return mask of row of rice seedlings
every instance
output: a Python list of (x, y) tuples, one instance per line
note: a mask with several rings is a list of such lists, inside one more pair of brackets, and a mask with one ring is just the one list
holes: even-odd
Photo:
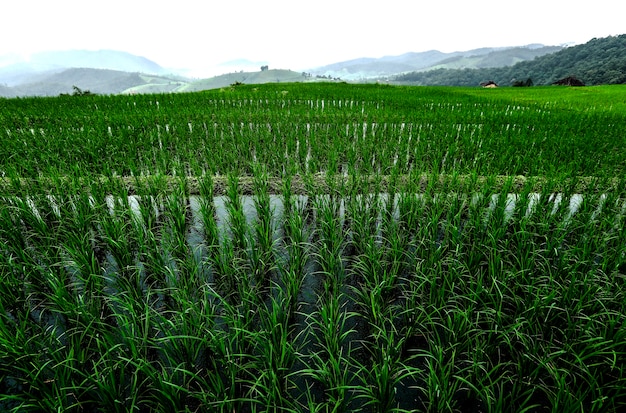
[(305, 367), (302, 372), (310, 381), (307, 401), (309, 409), (316, 411), (348, 411), (352, 404), (354, 396), (352, 388), (356, 371), (352, 358), (353, 344), (352, 336), (354, 332), (352, 320), (354, 314), (348, 310), (349, 298), (345, 287), (346, 275), (346, 264), (343, 253), (347, 245), (344, 232), (342, 199), (333, 181), (329, 180), (330, 194), (313, 193), (312, 205), (315, 216), (314, 253), (318, 267), (313, 274), (318, 280), (317, 287), (317, 298), (313, 307), (304, 309), (308, 332), (312, 345), (307, 353), (303, 355)]
[(268, 183), (268, 175), (265, 167), (256, 163), (253, 181), (254, 191), (253, 202), (256, 215), (256, 219), (253, 225), (254, 232), (253, 243), (251, 250), (251, 263), (255, 281), (260, 291), (268, 291), (272, 274), (276, 272), (274, 237), (276, 230), (274, 222), (274, 211), (271, 204)]
[(353, 228), (355, 248), (359, 252), (352, 267), (353, 274), (356, 279), (352, 288), (359, 315), (363, 320), (363, 336), (364, 356), (363, 361), (356, 361), (359, 366), (361, 383), (357, 384), (356, 393), (373, 412), (396, 411), (404, 401), (399, 399), (397, 395), (401, 382), (414, 374), (403, 359), (402, 348), (407, 332), (399, 321), (399, 313), (401, 309), (398, 298), (401, 277), (406, 266), (404, 255), (407, 247), (406, 238), (398, 226), (393, 214), (386, 212), (394, 210), (395, 197), (390, 193), (385, 202), (378, 195), (356, 200), (356, 209), (350, 213), (354, 217)]
[[(289, 263), (282, 270), (285, 280), (274, 279), (273, 275), (279, 273), (276, 258), (274, 213), (270, 200), (266, 179), (257, 179), (254, 183), (255, 193), (253, 201), (256, 218), (249, 220), (238, 186), (238, 179), (232, 177), (229, 181), (225, 205), (228, 235), (222, 236), (207, 212), (215, 214), (210, 200), (203, 200), (205, 233), (218, 236), (211, 239), (214, 244), (221, 237), (221, 245), (210, 260), (214, 273), (214, 279), (223, 297), (219, 302), (223, 309), (219, 324), (227, 334), (235, 335), (226, 342), (225, 355), (237, 355), (229, 362), (230, 382), (227, 386), (232, 396), (228, 402), (236, 407), (262, 409), (280, 406), (287, 408), (293, 405), (289, 375), (295, 361), (294, 332), (293, 320), (298, 290), (290, 284), (302, 282), (297, 279), (302, 276)], [(258, 171), (262, 178), (264, 172)]]
[[(266, 171), (261, 165), (255, 165), (254, 192), (252, 199), (254, 214), (249, 233), (245, 277), (248, 277), (248, 294), (255, 309), (251, 322), (256, 324), (254, 329), (258, 335), (252, 352), (255, 356), (255, 373), (251, 374), (249, 387), (252, 398), (243, 408), (264, 411), (297, 411), (299, 394), (294, 394), (295, 385), (292, 375), (298, 358), (297, 353), (303, 342), (301, 337), (304, 333), (302, 329), (297, 329), (295, 318), (298, 296), (304, 275), (295, 256), (287, 261), (278, 261), (278, 246), (275, 238), (278, 230), (275, 220), (275, 208), (270, 198)], [(286, 221), (284, 225), (290, 228), (291, 239), (285, 239), (287, 248), (295, 250), (302, 247), (303, 229), (300, 225), (302, 221), (293, 221), (293, 211), (284, 214)], [(253, 329), (253, 325), (249, 324), (248, 329)], [(290, 199), (286, 203), (289, 208)]]
[[(63, 343), (68, 342), (82, 326), (82, 322), (92, 317), (91, 306), (79, 311), (77, 305), (81, 297), (80, 287), (64, 269), (60, 257), (62, 249), (55, 245), (62, 232), (57, 215), (47, 215), (54, 208), (46, 208), (46, 203), (22, 202), (18, 199), (3, 206), (3, 238), (8, 248), (2, 251), (7, 265), (3, 265), (3, 274), (11, 288), (8, 292), (12, 294), (13, 305), (7, 308), (8, 301), (3, 301), (3, 354), (14, 357), (13, 362), (5, 358), (3, 365), (11, 366), (11, 371), (3, 371), (3, 382), (8, 379), (18, 390), (23, 388), (24, 394), (16, 392), (8, 396), (9, 406), (18, 405), (21, 398), (31, 396), (31, 408), (37, 407), (47, 409), (58, 403), (62, 406), (71, 406), (71, 398), (63, 396), (62, 388), (55, 386), (56, 380), (64, 386), (73, 374), (63, 374), (56, 379), (50, 366), (57, 364), (64, 365)], [(48, 352), (40, 354), (40, 348), (49, 348)], [(14, 229), (7, 231), (11, 223)], [(20, 364), (19, 360), (27, 361)]]

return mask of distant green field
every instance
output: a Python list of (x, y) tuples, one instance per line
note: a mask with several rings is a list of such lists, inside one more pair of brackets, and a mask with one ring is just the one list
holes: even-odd
[(574, 88), (544, 87), (495, 89), (310, 83), (242, 85), (199, 93), (0, 99), (0, 411), (195, 412), (617, 412), (626, 409), (626, 88), (622, 86)]
[(536, 87), (488, 90), (476, 88), (422, 88), (334, 84), (274, 84), (231, 88), (199, 93), (152, 95), (4, 99), (0, 111), (0, 173), (3, 177), (106, 176), (174, 175), (179, 176), (225, 175), (229, 174), (250, 175), (255, 162), (265, 165), (270, 175), (331, 173), (350, 174), (463, 174), (523, 176), (622, 177), (626, 165), (623, 150), (626, 137), (626, 89), (620, 86), (577, 88)]

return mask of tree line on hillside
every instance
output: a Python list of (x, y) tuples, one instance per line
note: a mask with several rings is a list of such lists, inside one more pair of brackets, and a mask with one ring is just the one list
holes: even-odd
[(613, 84), (626, 84), (626, 34), (601, 38), (595, 38), (584, 44), (565, 48), (558, 52), (536, 58), (533, 60), (520, 62), (512, 66), (495, 68), (471, 69), (439, 69), (423, 72), (412, 72), (396, 76), (391, 80), (406, 84), (427, 85), (475, 86), (487, 80), (492, 80), (501, 85), (511, 85), (521, 80), (526, 81), (532, 78), (532, 84), (539, 85), (548, 85), (568, 76), (576, 77), (588, 85)]

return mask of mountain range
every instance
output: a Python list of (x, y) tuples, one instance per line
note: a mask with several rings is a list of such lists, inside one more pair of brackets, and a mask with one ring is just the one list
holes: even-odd
[[(377, 58), (362, 58), (340, 62), (303, 71), (277, 70), (264, 65), (253, 71), (236, 71), (205, 79), (194, 79), (164, 68), (152, 60), (125, 52), (109, 50), (91, 51), (53, 51), (34, 54), (28, 59), (21, 59), (16, 56), (0, 56), (0, 97), (33, 96), (54, 96), (65, 93), (70, 93), (77, 88), (99, 94), (146, 93), (162, 93), (192, 91), (226, 87), (233, 84), (244, 83), (336, 81), (352, 81), (367, 82), (384, 80), (394, 82), (421, 84), (460, 84), (456, 79), (463, 77), (470, 79), (468, 84), (477, 85), (476, 79), (495, 70), (505, 71), (507, 77), (523, 66), (525, 75), (532, 72), (532, 67), (552, 66), (560, 66), (563, 71), (568, 69), (559, 60), (572, 60), (572, 55), (585, 56), (586, 47), (594, 47), (594, 60), (603, 61), (603, 56), (596, 54), (603, 49), (597, 42), (612, 46), (608, 48), (622, 57), (624, 52), (617, 53), (614, 44), (625, 36), (594, 39), (587, 44), (568, 47), (536, 44), (514, 47), (490, 47), (447, 53), (434, 50)], [(437, 81), (423, 80), (431, 78), (433, 73), (438, 74)], [(226, 70), (232, 67), (232, 61), (221, 66)], [(626, 72), (626, 68), (617, 68), (618, 73)], [(472, 73), (474, 77), (468, 77), (467, 73)]]
[(475, 86), (481, 83), (488, 82), (506, 86), (510, 85), (517, 86), (560, 84), (567, 79), (566, 84), (604, 85), (609, 84), (626, 84), (626, 34), (591, 39), (586, 43), (565, 48), (554, 53), (549, 54), (530, 60), (521, 61), (511, 66), (505, 66), (467, 69), (436, 68), (426, 71), (415, 71), (393, 76), (389, 79), (389, 83), (411, 85)]
[(335, 79), (348, 81), (365, 80), (390, 76), (411, 71), (443, 67), (483, 67), (507, 65), (556, 51), (562, 47), (536, 45), (522, 47), (498, 48), (483, 48), (460, 52), (446, 53), (434, 50), (379, 58), (365, 58), (341, 62), (300, 72), (285, 70), (247, 71), (230, 71), (232, 67), (246, 63), (246, 70), (254, 66), (252, 62), (241, 60), (220, 65), (227, 73), (207, 79), (194, 79), (167, 70), (152, 60), (125, 52), (109, 50), (90, 51), (80, 50), (40, 52), (25, 60), (10, 56), (0, 57), (0, 84), (0, 96), (8, 97), (23, 96), (52, 96), (71, 92), (74, 86), (100, 94), (182, 92), (224, 87), (234, 83), (260, 83), (282, 81), (309, 81)]
[(314, 69), (310, 73), (346, 80), (365, 80), (373, 78), (382, 78), (408, 72), (425, 71), (442, 68), (454, 69), (495, 67), (510, 66), (521, 61), (529, 60), (561, 50), (563, 46), (546, 46), (539, 44), (531, 44), (523, 47), (487, 47), (469, 50), (446, 53), (435, 50), (408, 53), (397, 56), (387, 56), (380, 58), (362, 58), (336, 63)]

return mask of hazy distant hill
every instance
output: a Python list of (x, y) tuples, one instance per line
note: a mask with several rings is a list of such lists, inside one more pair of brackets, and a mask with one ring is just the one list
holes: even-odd
[(159, 85), (152, 91), (156, 92), (173, 91), (186, 82), (174, 77), (163, 77), (142, 74), (137, 72), (128, 72), (103, 69), (73, 68), (57, 72), (49, 72), (33, 76), (31, 82), (22, 84), (9, 88), (0, 89), (0, 96), (53, 96), (65, 93), (72, 93), (75, 86), (83, 90), (98, 94), (117, 94), (135, 91), (139, 92), (143, 88), (143, 92), (147, 92), (148, 87), (152, 85)]
[(413, 71), (424, 71), (439, 68), (472, 68), (509, 66), (521, 61), (532, 59), (561, 50), (562, 46), (546, 46), (534, 44), (522, 47), (492, 48), (487, 47), (465, 51), (446, 53), (435, 50), (408, 53), (397, 56), (387, 56), (380, 58), (361, 58), (333, 64), (310, 70), (311, 74), (342, 78), (346, 80), (358, 80), (385, 77)]
[(72, 93), (74, 86), (98, 94), (143, 93), (160, 93), (201, 90), (224, 87), (237, 83), (295, 82), (308, 80), (304, 74), (287, 70), (260, 70), (259, 62), (241, 60), (225, 63), (224, 70), (232, 71), (232, 67), (252, 69), (248, 71), (240, 71), (207, 79), (195, 80), (174, 74), (170, 74), (156, 63), (148, 59), (128, 53), (108, 50), (88, 51), (58, 51), (33, 54), (26, 62), (18, 56), (0, 56), (0, 82), (0, 97), (31, 96), (54, 96), (64, 93)]
[(236, 83), (251, 84), (276, 83), (285, 82), (302, 82), (309, 81), (312, 79), (300, 72), (296, 72), (289, 70), (274, 69), (270, 70), (251, 72), (243, 72), (231, 73), (205, 79), (195, 81), (189, 84), (185, 91), (196, 91), (226, 87)]
[(0, 85), (0, 97), (29, 96), (56, 96), (62, 94), (72, 94), (75, 86), (83, 91), (87, 91), (98, 94), (115, 94), (188, 92), (227, 87), (239, 83), (252, 84), (290, 82), (301, 82), (314, 80), (302, 73), (286, 70), (271, 70), (252, 72), (237, 72), (200, 80), (192, 80), (173, 75), (169, 76), (148, 75), (143, 73), (118, 71), (103, 69), (73, 68), (60, 71), (49, 71), (42, 74), (32, 75), (29, 82), (10, 87)]
[(155, 62), (144, 57), (135, 55), (125, 52), (109, 50), (90, 51), (82, 50), (76, 50), (72, 51), (61, 51), (43, 52), (35, 54), (31, 57), (31, 62), (36, 64), (63, 67), (78, 68), (87, 67), (85, 68), (106, 69), (133, 72), (139, 72), (149, 74), (165, 74), (168, 72)]
[(522, 61), (528, 61), (546, 55), (556, 53), (564, 48), (560, 46), (545, 46), (537, 47), (528, 46), (524, 47), (507, 48), (502, 50), (492, 51), (485, 54), (479, 54), (456, 56), (445, 59), (423, 70), (430, 70), (439, 68), (456, 69), (505, 67), (510, 66)]
[(471, 69), (466, 68), (454, 70), (447, 68), (440, 68), (428, 71), (416, 71), (393, 77), (392, 81), (403, 84), (420, 85), (434, 85), (475, 86), (484, 81), (491, 80), (501, 85), (511, 85), (514, 80), (524, 80), (531, 79), (535, 85), (547, 85), (566, 77), (573, 76), (579, 79), (587, 85), (612, 84), (626, 84), (626, 35), (620, 35), (593, 39), (584, 44), (564, 48), (557, 52), (517, 63), (513, 66), (493, 68)]
[(104, 69), (128, 72), (136, 72), (148, 74), (161, 75), (167, 74), (167, 70), (147, 58), (120, 51), (104, 50), (95, 51), (79, 50), (72, 50), (68, 51), (52, 51), (33, 54), (26, 60), (17, 56), (6, 56), (0, 59), (4, 66), (0, 68), (0, 84), (11, 87), (23, 84), (36, 82), (39, 77), (61, 72), (70, 68)]
[(9, 87), (4, 85), (0, 85), (0, 97), (16, 97), (17, 95), (15, 91)]

